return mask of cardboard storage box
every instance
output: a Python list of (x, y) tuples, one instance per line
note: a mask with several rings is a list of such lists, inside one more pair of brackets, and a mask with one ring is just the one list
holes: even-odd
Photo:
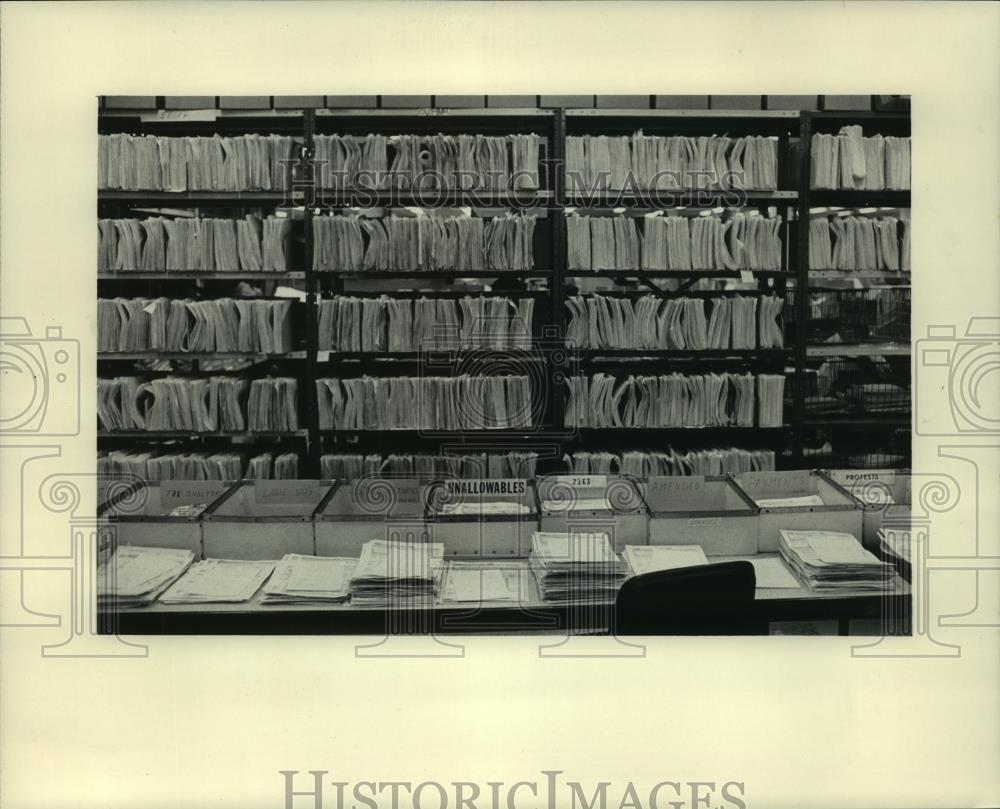
[(534, 95), (489, 95), (487, 98), (487, 107), (492, 108), (536, 108), (538, 105), (538, 97)]
[(824, 475), (847, 491), (863, 510), (863, 546), (874, 552), (879, 546), (878, 530), (884, 525), (896, 529), (908, 527), (910, 523), (912, 498), (910, 472), (899, 470), (827, 470)]
[(378, 97), (373, 95), (366, 96), (362, 95), (327, 95), (325, 98), (326, 107), (330, 109), (373, 109), (377, 107)]
[(431, 95), (381, 95), (381, 108), (416, 108), (431, 107)]
[(435, 108), (484, 108), (486, 104), (486, 95), (435, 95), (433, 98)]
[(544, 108), (553, 107), (578, 108), (594, 108), (595, 96), (591, 95), (540, 95), (540, 107)]
[(289, 553), (313, 555), (315, 550), (312, 516), (328, 487), (317, 480), (261, 480), (241, 482), (205, 512), (203, 519), (204, 557), (211, 558), (254, 560), (277, 560)]
[(872, 100), (870, 95), (825, 95), (823, 99), (825, 110), (847, 110), (870, 111), (872, 107)]
[(750, 498), (727, 477), (676, 476), (650, 477), (640, 488), (649, 512), (649, 545), (699, 545), (707, 556), (730, 556), (753, 555), (758, 553), (758, 509)]
[[(858, 505), (844, 489), (815, 471), (743, 472), (733, 477), (736, 483), (753, 501), (760, 510), (758, 517), (758, 553), (778, 552), (779, 530), (822, 530), (851, 533), (860, 540), (862, 535), (862, 512)], [(797, 499), (816, 496), (823, 505), (762, 505), (761, 501)]]
[[(521, 479), (467, 479), (441, 481), (428, 496), (428, 524), (431, 541), (443, 543), (445, 557), (507, 557), (526, 556), (530, 547), (531, 534), (538, 529), (538, 503), (532, 481)], [(493, 504), (512, 504), (525, 508), (521, 513), (500, 513), (493, 510), (512, 506)], [(461, 509), (461, 513), (452, 512), (451, 508)]]
[(601, 531), (608, 533), (611, 544), (616, 552), (621, 552), (626, 545), (646, 545), (648, 535), (648, 515), (645, 503), (633, 479), (620, 476), (593, 475), (555, 475), (539, 478), (536, 482), (540, 513), (540, 531), (550, 532)]
[(427, 491), (433, 481), (420, 479), (363, 478), (336, 482), (316, 511), (314, 522), (317, 556), (360, 556), (363, 545), (373, 539), (427, 542), (429, 538), (425, 515)]
[(762, 95), (714, 95), (710, 96), (710, 108), (714, 110), (743, 110), (747, 109), (758, 110), (762, 108)]
[(596, 95), (596, 107), (606, 109), (650, 109), (650, 95)]
[(216, 96), (166, 96), (164, 102), (165, 109), (180, 110), (191, 109), (212, 109), (216, 108)]
[(767, 106), (768, 110), (819, 110), (818, 96), (814, 95), (767, 95)]
[(141, 484), (133, 488), (133, 493), (104, 504), (98, 509), (98, 519), (109, 526), (114, 545), (127, 545), (183, 549), (193, 551), (199, 559), (203, 557), (203, 529), (202, 518), (204, 513), (188, 516), (172, 516), (170, 512), (179, 507), (204, 505), (206, 510), (219, 501), (236, 484), (219, 481), (158, 481)]
[(271, 96), (219, 96), (220, 108), (224, 110), (269, 110), (271, 107)]
[(654, 106), (658, 109), (678, 109), (683, 110), (708, 109), (709, 105), (709, 96), (705, 95), (656, 95), (654, 98)]

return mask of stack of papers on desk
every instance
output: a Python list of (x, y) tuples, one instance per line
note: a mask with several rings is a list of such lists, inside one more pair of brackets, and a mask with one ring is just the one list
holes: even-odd
[(429, 605), (435, 602), (444, 568), (443, 543), (395, 542), (377, 539), (366, 542), (362, 549), (361, 557), (350, 580), (351, 604), (363, 606), (390, 606)]
[(110, 604), (118, 609), (151, 604), (194, 563), (194, 552), (177, 549), (152, 548), (126, 546), (117, 548), (111, 560), (98, 570), (98, 603), (102, 605)]
[(600, 601), (613, 600), (621, 584), (628, 575), (628, 568), (613, 551), (609, 543), (607, 533), (572, 533), (534, 532), (532, 538), (532, 548), (529, 558), (529, 565), (536, 578), (543, 600), (557, 602)]
[(501, 568), (484, 565), (478, 562), (453, 562), (448, 565), (442, 590), (442, 600), (446, 602), (472, 603), (493, 602), (517, 602), (519, 598), (521, 569), (513, 565)]
[(624, 550), (623, 557), (635, 575), (640, 575), (657, 571), (710, 564), (702, 549), (699, 545), (683, 545), (641, 546), (627, 545)]
[(527, 504), (511, 501), (495, 501), (491, 502), (471, 503), (446, 503), (441, 506), (440, 513), (444, 515), (464, 515), (475, 516), (498, 515), (518, 515), (529, 514), (531, 510)]
[(782, 529), (780, 533), (779, 548), (782, 557), (812, 590), (872, 590), (881, 591), (890, 588), (895, 574), (892, 566), (883, 562), (866, 550), (852, 534), (822, 531), (793, 531)]
[(166, 604), (240, 603), (248, 601), (252, 598), (271, 574), (275, 563), (271, 561), (256, 561), (208, 559), (196, 563), (161, 596), (160, 602)]
[(344, 603), (350, 596), (350, 579), (358, 563), (357, 558), (317, 557), (287, 553), (275, 567), (274, 572), (265, 586), (262, 605), (281, 604)]

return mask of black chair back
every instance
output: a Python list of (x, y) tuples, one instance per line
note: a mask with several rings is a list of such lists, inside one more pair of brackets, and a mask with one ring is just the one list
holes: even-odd
[(617, 595), (613, 629), (616, 635), (732, 635), (767, 634), (767, 624), (753, 619), (753, 607), (756, 583), (754, 568), (749, 561), (735, 561), (654, 572), (633, 577), (625, 581)]

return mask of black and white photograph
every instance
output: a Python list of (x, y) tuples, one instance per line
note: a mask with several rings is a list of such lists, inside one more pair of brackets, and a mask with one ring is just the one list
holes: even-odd
[(33, 809), (939, 809), (1000, 806), (1000, 41), (1000, 4), (970, 1), (558, 0), (141, 0), (0, 0), (0, 808)]
[(99, 607), (109, 629), (125, 633), (506, 633), (654, 635), (909, 633), (911, 143), (910, 98), (905, 95), (499, 95), (419, 96), (103, 96), (99, 99), (97, 427), (101, 500)]

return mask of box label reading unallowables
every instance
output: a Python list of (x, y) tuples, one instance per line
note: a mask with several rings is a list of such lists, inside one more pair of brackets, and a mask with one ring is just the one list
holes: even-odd
[(315, 505), (320, 500), (320, 484), (318, 480), (264, 480), (255, 482), (256, 494), (256, 502), (261, 504), (270, 503), (311, 503)]
[(717, 517), (704, 517), (702, 518), (691, 518), (687, 520), (687, 525), (690, 527), (716, 527), (722, 524), (721, 518)]
[(526, 493), (527, 483), (525, 479), (469, 479), (465, 480), (446, 480), (446, 491), (451, 495), (475, 496), (490, 495), (522, 495)]
[(172, 481), (160, 485), (160, 494), (161, 504), (165, 507), (172, 507), (180, 505), (208, 504), (215, 500), (227, 489), (228, 485), (220, 481)]

